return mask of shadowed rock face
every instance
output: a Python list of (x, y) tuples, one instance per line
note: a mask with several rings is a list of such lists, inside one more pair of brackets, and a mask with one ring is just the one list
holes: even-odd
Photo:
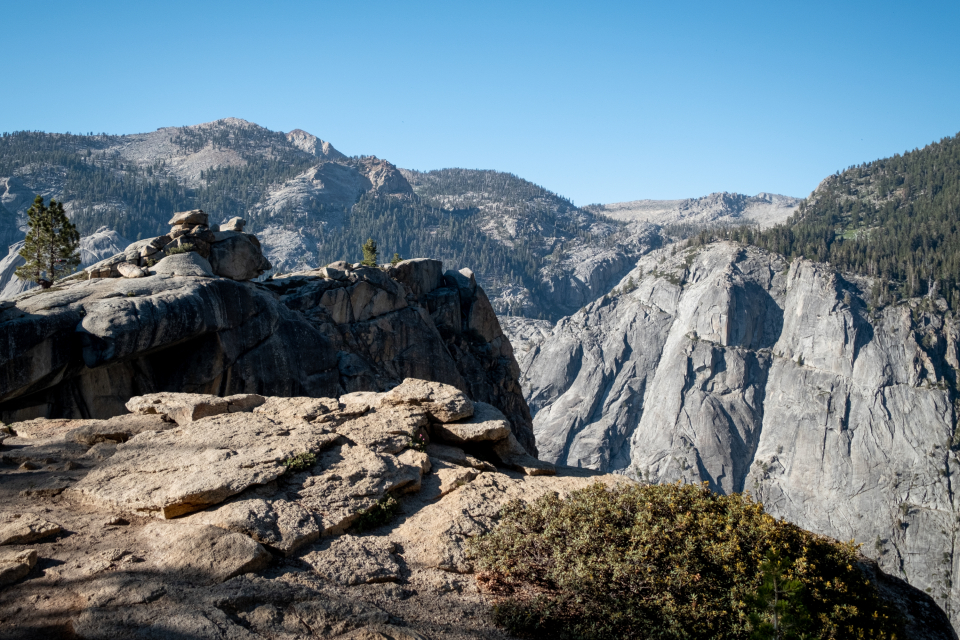
[[(166, 391), (229, 396), (248, 393), (279, 396), (333, 397), (355, 391), (386, 391), (409, 377), (448, 383), (476, 400), (494, 405), (511, 420), (516, 440), (531, 454), (536, 454), (529, 411), (518, 387), (519, 366), (481, 287), (460, 289), (454, 277), (445, 280), (439, 260), (410, 260), (391, 268), (325, 269), (293, 274), (264, 283), (240, 282), (213, 275), (196, 252), (166, 257), (147, 275), (61, 282), (53, 290), (29, 292), (0, 308), (0, 419), (10, 421), (40, 417), (105, 418), (121, 414), (130, 397)], [(194, 261), (171, 270), (164, 265)]]
[(956, 384), (958, 327), (955, 316), (940, 302), (925, 299), (874, 310), (868, 307), (870, 282), (846, 280), (827, 266), (800, 260), (788, 265), (780, 256), (729, 243), (719, 243), (697, 250), (652, 253), (623, 281), (619, 292), (558, 323), (553, 332), (525, 355), (523, 379), (542, 458), (554, 462), (621, 473), (655, 482), (707, 482), (716, 492), (750, 491), (773, 514), (813, 531), (846, 540), (855, 538), (882, 568), (929, 592), (958, 621), (960, 556), (954, 553), (959, 517), (950, 479), (960, 463), (954, 450), (956, 413), (951, 387)]

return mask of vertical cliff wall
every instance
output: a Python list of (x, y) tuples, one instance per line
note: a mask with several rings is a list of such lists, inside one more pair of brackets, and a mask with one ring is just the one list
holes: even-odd
[(817, 532), (847, 540), (855, 538), (884, 569), (931, 593), (956, 623), (958, 558), (954, 552), (958, 513), (951, 485), (958, 463), (954, 438), (956, 425), (957, 321), (941, 301), (927, 298), (874, 310), (867, 304), (869, 282), (846, 279), (828, 266), (800, 260), (789, 265), (779, 256), (728, 242), (693, 250), (661, 250), (644, 258), (613, 293), (560, 322), (525, 360), (522, 376), (541, 456), (550, 461), (623, 473), (649, 482), (707, 482), (717, 492), (750, 491), (774, 514)]

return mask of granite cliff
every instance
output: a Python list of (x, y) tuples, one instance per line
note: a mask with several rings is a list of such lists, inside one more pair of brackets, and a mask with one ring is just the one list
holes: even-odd
[(620, 473), (648, 482), (707, 482), (716, 492), (751, 491), (771, 513), (815, 532), (864, 543), (863, 551), (889, 572), (932, 594), (957, 625), (959, 558), (955, 552), (959, 512), (951, 482), (960, 462), (955, 449), (958, 321), (942, 301), (929, 297), (880, 308), (868, 306), (870, 280), (843, 276), (826, 265), (798, 259), (789, 265), (781, 256), (733, 243), (716, 243), (700, 249), (664, 249), (648, 255), (611, 293), (562, 321), (546, 337), (524, 324), (527, 340), (521, 381), (534, 417), (534, 429), (542, 458), (558, 463)]
[(409, 260), (381, 268), (342, 263), (259, 282), (251, 281), (270, 266), (261, 253), (256, 236), (243, 232), (243, 221), (238, 219), (214, 233), (201, 210), (174, 215), (170, 234), (133, 243), (124, 251), (62, 281), (50, 290), (33, 290), (0, 305), (0, 418), (7, 422), (29, 418), (106, 418), (121, 414), (129, 397), (162, 391), (209, 393), (225, 396), (243, 392), (285, 396), (333, 397), (355, 391), (384, 391), (410, 376), (449, 384), (501, 409), (510, 419), (519, 442), (536, 455), (529, 413), (516, 380), (520, 371), (487, 297), (469, 270), (444, 272), (439, 260)]

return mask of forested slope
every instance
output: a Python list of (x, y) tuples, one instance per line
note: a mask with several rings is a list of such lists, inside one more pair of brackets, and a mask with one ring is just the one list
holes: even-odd
[(694, 245), (718, 237), (733, 239), (780, 253), (790, 258), (801, 256), (820, 262), (828, 262), (840, 271), (856, 273), (878, 279), (870, 296), (873, 305), (929, 293), (934, 286), (953, 309), (960, 301), (958, 282), (960, 275), (960, 138), (954, 136), (907, 153), (851, 167), (827, 178), (786, 223), (763, 231), (748, 227), (701, 233)]

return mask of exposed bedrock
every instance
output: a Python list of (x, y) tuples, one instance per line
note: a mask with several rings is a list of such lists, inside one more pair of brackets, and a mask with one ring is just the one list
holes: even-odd
[(228, 396), (247, 393), (277, 396), (335, 397), (353, 391), (387, 391), (409, 377), (447, 383), (467, 393), (472, 400), (489, 403), (504, 413), (512, 424), (515, 437), (529, 453), (536, 455), (529, 411), (518, 385), (519, 367), (486, 296), (469, 271), (444, 273), (439, 260), (411, 260), (386, 268), (353, 267), (347, 264), (292, 274), (261, 283), (216, 276), (199, 252), (171, 254), (133, 276), (66, 280), (49, 290), (30, 292), (0, 306), (0, 419), (8, 422), (32, 418), (105, 418), (122, 414), (130, 397), (165, 391)]
[(883, 568), (933, 595), (957, 625), (959, 556), (954, 551), (959, 518), (951, 480), (958, 463), (955, 448), (958, 323), (941, 299), (919, 299), (875, 309), (870, 306), (870, 281), (845, 278), (826, 265), (799, 260), (789, 264), (779, 256), (727, 242), (672, 253), (668, 248), (646, 256), (614, 292), (562, 321), (524, 357), (523, 378), (541, 457), (552, 462), (616, 472), (652, 482), (707, 482), (717, 492), (750, 491), (774, 514), (810, 530), (846, 540), (855, 538)]

